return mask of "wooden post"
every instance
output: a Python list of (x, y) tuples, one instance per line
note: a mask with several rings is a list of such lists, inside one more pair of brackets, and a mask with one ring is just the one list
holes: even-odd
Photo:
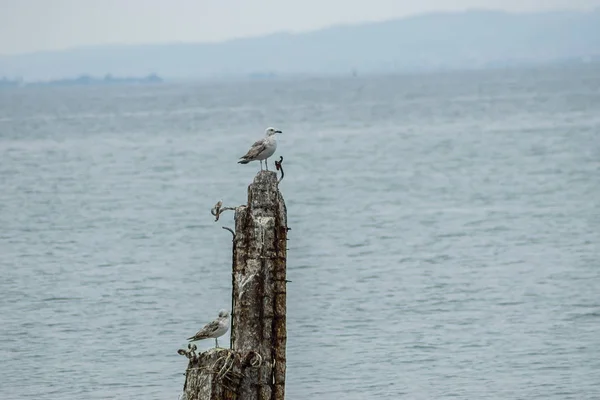
[(188, 350), (179, 350), (180, 354), (186, 354), (190, 360), (188, 366), (184, 391), (187, 400), (218, 400), (227, 399), (250, 400), (284, 400), (286, 365), (286, 292), (287, 212), (283, 198), (278, 189), (277, 173), (269, 171), (260, 171), (248, 189), (248, 203), (235, 208), (235, 232), (233, 245), (231, 349), (213, 349), (198, 355)]

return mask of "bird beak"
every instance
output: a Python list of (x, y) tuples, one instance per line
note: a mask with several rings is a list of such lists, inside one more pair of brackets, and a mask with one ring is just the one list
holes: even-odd
[(278, 130), (276, 130), (275, 133), (280, 133), (281, 135), (282, 131)]

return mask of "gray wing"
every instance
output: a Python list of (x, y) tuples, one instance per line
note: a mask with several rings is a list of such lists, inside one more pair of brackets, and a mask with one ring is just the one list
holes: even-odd
[(265, 141), (266, 140), (262, 139), (258, 141), (257, 141), (253, 144), (249, 150), (245, 155), (240, 158), (244, 159), (252, 159), (258, 156), (261, 152), (265, 150)]
[(193, 336), (189, 338), (188, 339), (188, 340), (197, 339), (207, 338), (211, 334), (219, 328), (219, 322), (218, 320), (214, 320), (206, 325)]

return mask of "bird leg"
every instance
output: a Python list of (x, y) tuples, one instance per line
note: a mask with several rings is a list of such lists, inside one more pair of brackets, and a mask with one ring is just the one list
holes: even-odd
[(215, 340), (216, 346), (214, 347), (218, 348), (218, 340), (216, 337)]
[(263, 169), (263, 162), (264, 161), (260, 160), (259, 159), (261, 167), (261, 172)]
[(268, 170), (268, 159), (265, 159), (265, 164), (267, 172)]

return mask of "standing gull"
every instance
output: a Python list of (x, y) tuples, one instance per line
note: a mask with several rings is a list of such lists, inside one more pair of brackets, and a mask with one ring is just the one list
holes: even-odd
[(260, 160), (261, 166), (261, 170), (263, 169), (262, 162), (264, 159), (267, 172), (268, 169), (267, 159), (275, 153), (277, 146), (276, 134), (282, 132), (271, 127), (268, 127), (265, 132), (265, 138), (256, 141), (245, 155), (241, 157), (238, 163), (242, 164), (246, 164), (252, 161)]
[(217, 338), (223, 335), (228, 331), (229, 327), (229, 314), (227, 310), (221, 309), (218, 318), (207, 324), (193, 336), (186, 340), (193, 341), (200, 340), (210, 338), (215, 338), (216, 347), (218, 347), (218, 342)]

